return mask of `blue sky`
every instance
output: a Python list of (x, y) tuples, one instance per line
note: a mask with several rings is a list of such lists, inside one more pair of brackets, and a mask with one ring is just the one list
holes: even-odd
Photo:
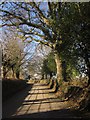
[[(25, 51), (30, 48), (30, 50), (27, 50), (31, 53), (26, 57), (28, 58), (32, 56), (34, 54), (36, 46), (38, 43), (34, 41), (30, 43), (25, 49)], [(42, 2), (40, 6), (40, 9), (46, 11), (48, 10), (47, 3), (46, 2)], [(9, 2), (7, 5), (7, 8), (5, 8), (6, 10), (10, 8), (11, 9)], [(40, 40), (41, 39), (37, 36), (34, 36), (35, 38)], [(0, 28), (0, 31), (2, 31), (2, 28)], [(1, 23), (2, 23), (1, 19), (0, 22)], [(33, 17), (33, 14), (32, 15)]]

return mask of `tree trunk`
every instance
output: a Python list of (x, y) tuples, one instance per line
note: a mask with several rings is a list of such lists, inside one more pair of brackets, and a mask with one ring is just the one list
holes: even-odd
[(3, 66), (3, 78), (6, 78), (7, 70), (6, 72), (6, 68), (7, 67)]
[(40, 79), (44, 79), (44, 74), (42, 74), (42, 78)]
[(67, 82), (67, 78), (66, 67), (66, 62), (64, 60), (62, 63), (62, 71), (63, 81)]
[(16, 72), (16, 78), (19, 79), (20, 77), (20, 71), (18, 69)]
[(50, 72), (50, 80), (52, 77), (52, 72)]
[(18, 71), (16, 74), (16, 78), (19, 79), (19, 75), (20, 75)]
[(45, 74), (45, 79), (47, 79), (47, 74)]
[(57, 80), (59, 84), (62, 80), (62, 63), (58, 52), (54, 52), (56, 53), (53, 55), (55, 55), (55, 59), (57, 71)]
[(15, 78), (14, 74), (14, 70), (12, 66), (12, 78)]

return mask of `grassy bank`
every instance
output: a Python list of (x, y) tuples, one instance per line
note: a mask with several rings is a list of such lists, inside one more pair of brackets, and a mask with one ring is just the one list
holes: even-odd
[(10, 98), (12, 96), (16, 93), (22, 90), (28, 86), (28, 84), (26, 80), (15, 80), (6, 79), (2, 80), (2, 100), (3, 102)]

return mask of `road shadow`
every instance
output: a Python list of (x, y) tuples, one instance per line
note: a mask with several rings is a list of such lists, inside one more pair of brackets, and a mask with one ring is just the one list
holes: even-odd
[(31, 89), (33, 85), (34, 84), (28, 84), (27, 87), (20, 91), (17, 92), (19, 93), (15, 93), (12, 97), (9, 97), (11, 98), (2, 103), (2, 119), (7, 118), (15, 113), (20, 106), (22, 106), (24, 100), (28, 94), (28, 93)]
[(28, 95), (32, 95), (41, 94), (48, 94), (52, 92), (47, 91), (49, 92), (47, 92), (41, 93), (43, 92), (39, 93), (28, 93)]
[(42, 104), (45, 103), (52, 103), (56, 102), (54, 103), (63, 102), (65, 101), (55, 98), (51, 97), (53, 98), (47, 98), (41, 99), (29, 100), (24, 100), (24, 104), (22, 105), (28, 105), (33, 102), (35, 104), (39, 104), (37, 103), (42, 102)]
[[(50, 111), (40, 112), (29, 114), (18, 115), (16, 116), (10, 117), (13, 118), (58, 118), (62, 120), (65, 119), (77, 119), (82, 120), (82, 117), (80, 117), (80, 113), (75, 112), (77, 111), (72, 111), (69, 109), (61, 109), (59, 110), (54, 110)], [(84, 118), (84, 120), (85, 120), (85, 119)]]
[(42, 83), (38, 84), (34, 84), (34, 86), (48, 86), (48, 84), (46, 83)]
[(40, 88), (36, 89), (31, 89), (34, 90), (49, 90), (51, 88), (47, 87), (46, 88), (42, 88), (38, 89)]
[[(49, 119), (54, 118), (59, 118), (60, 120), (64, 119), (68, 120), (66, 119), (78, 119), (82, 120), (81, 113), (77, 111), (72, 111), (69, 109), (60, 109), (59, 104), (59, 102), (64, 102), (56, 98), (53, 98), (54, 97), (52, 96), (49, 97), (53, 97), (51, 98), (46, 97), (48, 98), (41, 97), (43, 98), (41, 100), (38, 96), (37, 98), (38, 94), (40, 97), (39, 93), (37, 93), (36, 94), (35, 92), (35, 96), (33, 92), (29, 97), (28, 94), (31, 89), (33, 85), (33, 84), (30, 85), (25, 89), (16, 94), (8, 101), (3, 105), (3, 112), (2, 110), (3, 114), (2, 117), (3, 119), (1, 120), (8, 119), (6, 118), (11, 119), (9, 118), (14, 119), (15, 117), (15, 119), (19, 118), (23, 119), (22, 118), (26, 119), (27, 118), (51, 118)], [(41, 93), (40, 94), (43, 96), (43, 94), (44, 93)], [(26, 100), (25, 98), (28, 96), (28, 97)], [(65, 102), (63, 105), (65, 106)], [(65, 108), (67, 107), (62, 107)], [(85, 118), (83, 119), (85, 120)], [(36, 95), (37, 94), (37, 97)]]

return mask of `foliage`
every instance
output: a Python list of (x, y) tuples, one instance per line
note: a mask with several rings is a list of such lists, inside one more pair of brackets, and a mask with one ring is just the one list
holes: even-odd
[(90, 32), (89, 25), (90, 27), (89, 20), (90, 22), (89, 12), (87, 12), (87, 10), (89, 11), (90, 7), (90, 3), (67, 3), (63, 5), (63, 9), (61, 9), (61, 15), (62, 17), (60, 23), (61, 21), (61, 29), (62, 43), (60, 48), (59, 46), (60, 54), (63, 62), (63, 59), (66, 63), (67, 67), (69, 66), (71, 72), (73, 70), (81, 74), (82, 73), (84, 73), (88, 75), (90, 74), (90, 72), (87, 72), (89, 68), (90, 69), (89, 63), (90, 65), (90, 46), (89, 37), (90, 39), (89, 30)]
[(49, 77), (52, 77), (52, 74), (56, 74), (56, 65), (53, 53), (51, 52), (43, 62), (42, 70), (42, 74), (46, 74), (51, 76)]
[[(71, 66), (70, 67), (71, 70), (72, 68), (76, 70), (78, 69), (80, 73), (83, 72), (85, 72), (90, 78), (90, 60), (89, 62), (90, 56), (90, 44), (89, 40), (90, 36), (89, 34), (90, 28), (89, 30), (90, 22), (89, 12), (90, 10), (90, 2), (88, 3), (68, 3), (54, 2), (38, 3), (32, 2), (28, 3), (24, 2), (13, 2), (7, 3), (3, 3), (0, 8), (1, 13), (3, 13), (2, 18), (2, 26), (6, 26), (9, 27), (14, 26), (13, 28), (18, 30), (18, 34), (20, 34), (24, 40), (29, 41), (27, 42), (35, 41), (48, 46), (52, 48), (54, 52), (58, 53), (60, 55), (60, 59), (62, 59), (61, 63), (62, 62), (65, 60), (67, 62), (67, 66)], [(61, 69), (59, 72), (57, 68), (57, 72), (59, 75), (59, 78), (61, 74), (59, 74), (62, 71)], [(59, 61), (56, 65), (57, 66), (61, 67)], [(45, 5), (46, 9), (42, 9)], [(81, 64), (84, 64), (84, 67), (82, 67), (83, 65)]]
[(53, 72), (51, 73), (56, 73), (56, 65), (54, 55), (52, 52), (48, 55), (47, 61), (48, 59), (48, 67), (50, 70), (51, 71)]

